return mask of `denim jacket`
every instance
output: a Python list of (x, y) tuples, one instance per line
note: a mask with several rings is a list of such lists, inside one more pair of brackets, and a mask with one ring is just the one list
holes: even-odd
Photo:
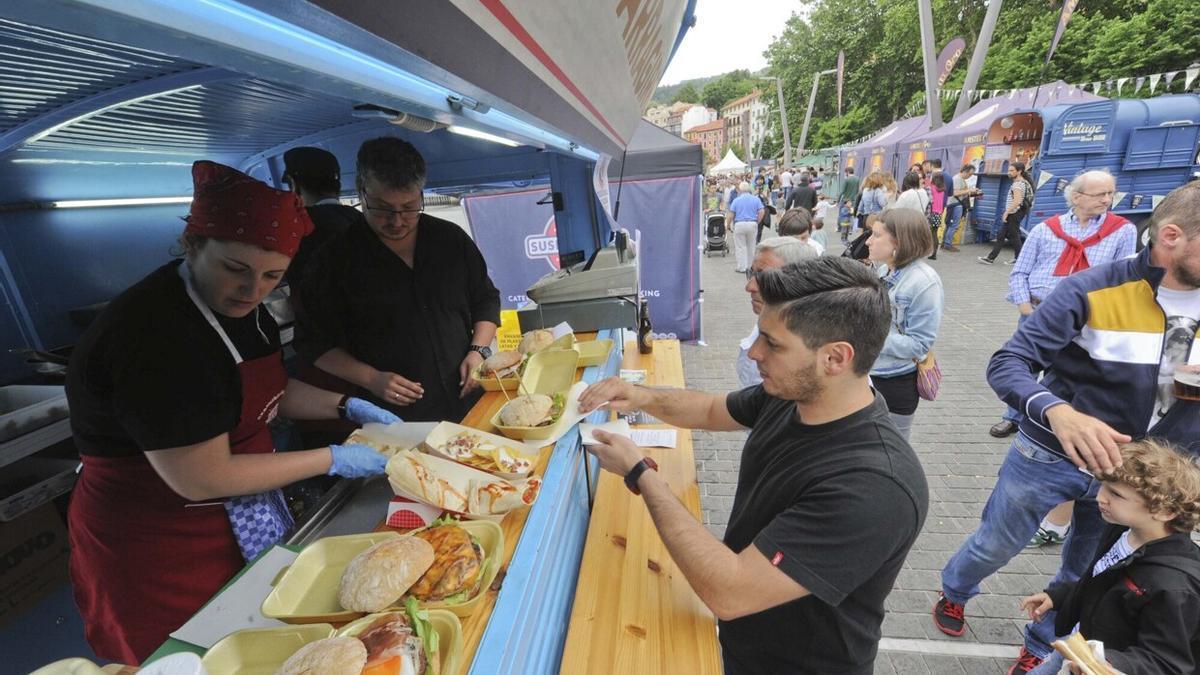
[(892, 377), (909, 373), (916, 369), (915, 359), (922, 359), (933, 346), (939, 330), (944, 307), (943, 283), (937, 273), (922, 260), (917, 260), (895, 271), (884, 268), (882, 279), (887, 287), (891, 306), (892, 322), (884, 345), (870, 372), (871, 376)]

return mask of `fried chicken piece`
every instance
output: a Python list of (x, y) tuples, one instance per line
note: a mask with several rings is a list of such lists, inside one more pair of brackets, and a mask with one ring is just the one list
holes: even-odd
[(408, 592), (421, 601), (436, 601), (464, 590), (472, 589), (478, 581), (481, 573), (482, 562), (480, 552), (472, 543), (468, 534), (463, 528), (453, 525), (443, 525), (415, 533), (419, 537), (430, 543), (435, 551), (435, 562)]

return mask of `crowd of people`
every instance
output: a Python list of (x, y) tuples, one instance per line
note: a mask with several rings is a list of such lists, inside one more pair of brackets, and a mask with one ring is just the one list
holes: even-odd
[[(929, 261), (941, 251), (958, 252), (954, 238), (980, 195), (970, 163), (948, 178), (935, 161), (911, 167), (898, 186), (890, 174), (872, 171), (861, 183), (848, 167), (835, 200), (812, 188), (812, 173), (793, 175), (773, 234), (761, 224), (773, 203), (742, 182), (729, 201), (738, 259), (757, 325), (740, 344), (734, 365), (742, 390), (723, 396), (658, 393), (614, 382), (594, 386), (584, 399), (646, 410), (676, 425), (718, 430), (750, 428), (724, 546), (681, 522), (668, 494), (645, 497), (664, 540), (699, 594), (718, 613), (727, 672), (869, 672), (884, 606), (877, 582), (895, 580), (894, 555), (904, 556), (928, 506), (923, 474), (912, 472), (909, 438), (919, 401), (937, 396), (922, 385), (923, 366), (932, 362), (945, 305), (942, 281)], [(1103, 169), (1080, 173), (1064, 189), (1068, 209), (1021, 233), (1035, 190), (1023, 164), (1012, 161), (1000, 235), (981, 263), (993, 264), (1007, 244), (1014, 248), (1007, 300), (1017, 311), (1017, 330), (987, 364), (987, 380), (1008, 409), (989, 434), (1013, 439), (979, 524), (941, 571), (942, 593), (931, 612), (936, 629), (954, 638), (966, 633), (966, 607), (985, 581), (1026, 547), (1062, 544), (1061, 567), (1042, 591), (1020, 601), (1030, 620), (1012, 675), (1058, 673), (1064, 662), (1050, 644), (1075, 632), (1104, 643), (1107, 664), (1122, 673), (1191, 673), (1200, 668), (1200, 550), (1189, 537), (1200, 525), (1200, 401), (1176, 384), (1176, 376), (1200, 378), (1200, 181), (1177, 187), (1157, 206), (1149, 222), (1149, 245), (1137, 252), (1137, 226), (1111, 211), (1116, 179)], [(606, 469), (621, 472), (641, 454), (619, 438), (595, 450)], [(836, 258), (815, 236), (835, 225), (846, 250)], [(727, 575), (762, 574), (763, 588), (752, 592)], [(850, 628), (866, 607), (870, 640)], [(888, 551), (865, 539), (887, 524)], [(874, 471), (876, 482), (867, 494), (859, 481)], [(841, 639), (828, 641), (827, 624), (838, 627)], [(837, 536), (822, 528), (839, 522)]]

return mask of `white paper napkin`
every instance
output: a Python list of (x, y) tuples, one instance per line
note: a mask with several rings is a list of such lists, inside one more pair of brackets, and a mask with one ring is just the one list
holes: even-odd
[(175, 632), (171, 633), (171, 637), (208, 649), (225, 636), (242, 629), (281, 626), (285, 623), (264, 617), (260, 610), (261, 605), (272, 589), (272, 582), (283, 568), (295, 560), (299, 553), (275, 545), (271, 550), (258, 559), (238, 580), (224, 590)]

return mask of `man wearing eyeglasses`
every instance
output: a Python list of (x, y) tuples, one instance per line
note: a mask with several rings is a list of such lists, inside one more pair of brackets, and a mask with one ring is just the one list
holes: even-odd
[(424, 213), (423, 192), (426, 175), (424, 159), (412, 144), (393, 136), (366, 141), (358, 151), (356, 184), (366, 222), (352, 226), (322, 249), (303, 283), (304, 306), (299, 318), (306, 351), (317, 367), (358, 386), (377, 402), (409, 421), (460, 420), (478, 396), (470, 373), (488, 354), (499, 321), (500, 295), (488, 276), (485, 260), (471, 238), (457, 225)]
[[(1034, 310), (1066, 276), (1090, 267), (1133, 255), (1136, 251), (1137, 228), (1133, 223), (1110, 211), (1115, 193), (1115, 178), (1106, 170), (1094, 170), (1079, 174), (1063, 191), (1069, 208), (1066, 213), (1049, 218), (1032, 229), (1010, 274), (1007, 300), (1019, 308), (1018, 324)], [(1020, 416), (1016, 410), (1008, 407), (1001, 421), (988, 431), (993, 437), (1002, 438), (1016, 433)]]

